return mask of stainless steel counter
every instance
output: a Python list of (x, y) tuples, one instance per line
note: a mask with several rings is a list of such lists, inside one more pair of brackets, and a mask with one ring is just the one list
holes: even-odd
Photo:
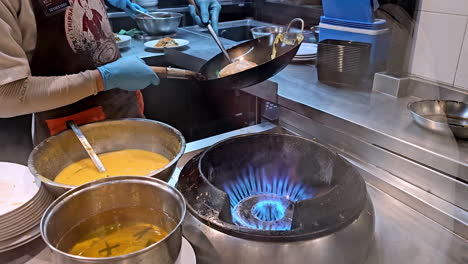
[[(430, 263), (451, 264), (468, 264), (468, 242), (455, 235), (435, 222), (429, 219), (368, 183), (368, 191), (373, 202), (376, 214), (375, 242), (369, 253), (367, 264), (415, 263), (420, 264)], [(17, 264), (21, 263), (38, 264), (51, 263), (51, 251), (46, 247), (40, 237), (32, 242), (15, 250), (0, 255), (0, 263), (9, 264)], [(178, 166), (182, 167), (194, 154), (219, 141), (232, 136), (248, 133), (267, 131), (280, 133), (285, 131), (268, 123), (258, 125), (194, 142), (188, 144), (185, 153)], [(174, 185), (178, 175), (179, 169), (174, 175), (170, 182)]]
[[(176, 33), (176, 34), (171, 37), (176, 38), (181, 38), (189, 41), (190, 42), (187, 46), (177, 49), (177, 52), (190, 55), (202, 59), (207, 60), (216, 55), (220, 52), (220, 51), (213, 39), (207, 34), (199, 33), (192, 32), (182, 28), (179, 28)], [(137, 56), (141, 58), (156, 56), (160, 56), (164, 55), (164, 51), (147, 48), (143, 45), (146, 41), (150, 41), (152, 39), (145, 39), (147, 40), (133, 38), (131, 44), (130, 48), (121, 49), (122, 56)], [(224, 39), (222, 39), (223, 44), (228, 48), (236, 44), (236, 42)], [(158, 39), (155, 36), (154, 39)]]
[[(297, 65), (291, 64), (270, 80), (278, 83), (278, 103), (309, 117), (324, 113), (353, 124), (353, 128), (348, 132), (366, 138), (370, 143), (375, 144), (426, 165), (464, 180), (468, 182), (468, 141), (461, 140), (436, 134), (417, 126), (412, 120), (409, 112), (406, 107), (408, 103), (418, 100), (418, 98), (412, 97), (397, 98), (378, 92), (373, 92), (331, 87), (321, 83), (317, 79), (316, 68), (312, 65)], [(335, 125), (339, 125), (337, 121)]]

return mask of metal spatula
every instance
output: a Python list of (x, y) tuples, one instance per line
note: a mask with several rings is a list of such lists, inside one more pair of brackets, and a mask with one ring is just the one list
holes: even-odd
[[(209, 22), (206, 26), (210, 34), (213, 38), (218, 46), (221, 50), (224, 55), (229, 62), (229, 63), (233, 63), (233, 61), (230, 57), (224, 46), (220, 40), (216, 33), (212, 27), (210, 23)], [(190, 4), (192, 4), (195, 8), (196, 11), (199, 16), (201, 16), (201, 12), (196, 3), (195, 0), (188, 0)]]

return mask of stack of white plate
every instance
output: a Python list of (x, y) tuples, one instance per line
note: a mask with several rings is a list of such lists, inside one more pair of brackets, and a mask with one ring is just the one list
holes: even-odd
[(40, 235), (39, 225), (41, 217), (46, 209), (54, 199), (47, 191), (40, 181), (31, 174), (26, 166), (12, 163), (0, 162), (0, 253), (18, 247), (31, 241)]
[(311, 43), (302, 43), (296, 55), (293, 59), (293, 62), (306, 62), (311, 61), (316, 59), (317, 55), (317, 44)]

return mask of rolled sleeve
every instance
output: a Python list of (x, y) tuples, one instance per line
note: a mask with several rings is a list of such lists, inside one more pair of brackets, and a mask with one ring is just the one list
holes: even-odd
[(9, 83), (26, 78), (31, 75), (28, 58), (35, 48), (37, 33), (34, 14), (29, 0), (13, 0), (11, 1), (0, 1), (0, 85)]

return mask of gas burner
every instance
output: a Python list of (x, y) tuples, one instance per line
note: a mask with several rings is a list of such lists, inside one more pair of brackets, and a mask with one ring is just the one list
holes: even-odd
[(184, 222), (184, 235), (188, 240), (197, 245), (197, 256), (201, 259), (209, 259), (211, 263), (240, 263), (251, 264), (265, 263), (264, 256), (275, 256), (267, 259), (269, 264), (290, 263), (307, 263), (314, 259), (314, 263), (355, 264), (364, 261), (373, 236), (374, 218), (372, 203), (368, 197), (365, 182), (356, 170), (342, 158), (316, 142), (296, 136), (276, 134), (252, 134), (228, 139), (216, 144), (190, 160), (181, 172), (176, 186), (183, 194), (187, 202), (188, 213)]
[(283, 196), (272, 194), (258, 194), (249, 196), (242, 200), (231, 208), (232, 218), (234, 224), (254, 229), (271, 230), (290, 230), (292, 222), (294, 204), (289, 200)]
[(261, 169), (255, 169), (249, 166), (236, 180), (223, 184), (223, 190), (228, 194), (231, 207), (232, 220), (234, 224), (254, 229), (271, 230), (290, 230), (292, 221), (294, 203), (300, 200), (311, 199), (314, 195), (314, 188), (308, 188), (300, 183), (292, 181), (287, 175), (287, 171), (275, 174), (273, 177), (268, 177), (265, 170)]

